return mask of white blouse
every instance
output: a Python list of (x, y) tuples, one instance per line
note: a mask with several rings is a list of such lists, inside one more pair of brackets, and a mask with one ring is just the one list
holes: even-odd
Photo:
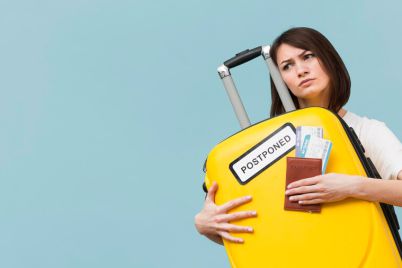
[(383, 122), (365, 117), (362, 117), (348, 111), (343, 118), (343, 119), (349, 126), (353, 128), (365, 149), (365, 155), (371, 159), (383, 179), (397, 179), (398, 174), (402, 169), (402, 144), (387, 126)]

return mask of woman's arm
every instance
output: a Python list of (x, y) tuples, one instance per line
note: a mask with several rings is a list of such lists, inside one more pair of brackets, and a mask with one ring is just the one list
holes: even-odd
[(195, 225), (198, 232), (216, 243), (223, 244), (222, 238), (230, 242), (243, 243), (243, 239), (232, 236), (231, 233), (249, 233), (253, 232), (253, 228), (246, 226), (233, 225), (231, 222), (242, 219), (254, 217), (258, 214), (254, 211), (241, 211), (229, 213), (231, 210), (251, 201), (251, 196), (246, 196), (231, 200), (224, 204), (219, 206), (215, 204), (215, 195), (218, 189), (218, 185), (215, 181), (210, 188), (206, 197), (203, 209), (195, 217)]
[[(293, 201), (297, 201), (301, 204), (315, 204), (319, 203), (339, 201), (349, 197), (371, 201), (386, 203), (398, 206), (402, 206), (402, 180), (386, 180), (366, 178), (359, 176), (355, 176), (340, 174), (336, 174), (332, 173), (305, 179), (289, 184), (286, 194), (292, 196), (289, 198)], [(402, 179), (402, 170), (398, 175), (398, 179)]]
[[(380, 202), (402, 207), (402, 180), (390, 180), (368, 179), (363, 179), (358, 190), (354, 193), (353, 197), (370, 201)], [(399, 173), (398, 178), (402, 177), (402, 173)]]

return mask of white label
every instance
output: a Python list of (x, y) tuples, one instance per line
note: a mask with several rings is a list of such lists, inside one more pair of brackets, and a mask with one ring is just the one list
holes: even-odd
[(230, 164), (230, 168), (232, 172), (241, 183), (244, 184), (250, 180), (281, 158), (295, 147), (296, 141), (296, 136), (294, 127), (289, 123), (287, 123), (266, 138)]

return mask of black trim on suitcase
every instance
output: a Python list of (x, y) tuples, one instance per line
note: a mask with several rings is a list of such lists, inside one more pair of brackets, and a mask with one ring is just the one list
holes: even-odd
[[(341, 123), (345, 130), (354, 148), (357, 153), (364, 168), (368, 176), (368, 177), (376, 179), (382, 179), (380, 175), (372, 162), (370, 158), (366, 158), (364, 154), (364, 148), (361, 143), (353, 129), (347, 125), (343, 119), (337, 114), (333, 113), (335, 114)], [(400, 256), (402, 260), (402, 241), (398, 230), (400, 228), (397, 216), (394, 209), (393, 205), (382, 203), (380, 203), (383, 212), (395, 242)]]

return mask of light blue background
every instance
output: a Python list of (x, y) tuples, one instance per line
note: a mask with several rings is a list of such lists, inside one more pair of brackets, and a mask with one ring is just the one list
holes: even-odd
[[(402, 140), (402, 126), (400, 122), (402, 91), (402, 34), (402, 2), (394, 0), (381, 3), (377, 1), (146, 1), (103, 0), (21, 1), (17, 0), (0, 3), (0, 250), (0, 267), (200, 267), (229, 267), (224, 249), (197, 234), (193, 224), (193, 216), (201, 209), (204, 197), (201, 187), (203, 180), (202, 166), (209, 150), (218, 142), (239, 129), (216, 71), (217, 66), (241, 50), (269, 43), (283, 31), (293, 26), (309, 26), (321, 31), (330, 39), (346, 63), (352, 78), (352, 95), (346, 109), (384, 121)], [(266, 118), (270, 104), (267, 70), (262, 59), (233, 70), (233, 75), (253, 122)], [(399, 216), (402, 221), (402, 210), (398, 209)]]

